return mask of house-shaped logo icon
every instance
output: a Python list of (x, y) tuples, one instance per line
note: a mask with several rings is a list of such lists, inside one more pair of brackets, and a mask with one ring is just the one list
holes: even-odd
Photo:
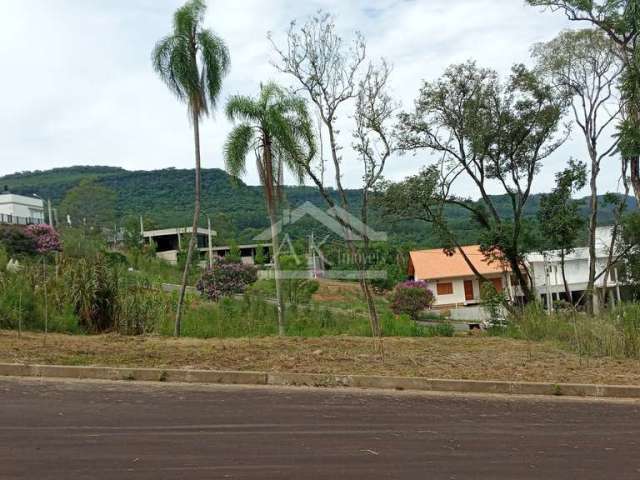
[[(379, 232), (372, 229), (355, 216), (340, 207), (336, 206), (325, 211), (308, 201), (293, 210), (285, 210), (281, 219), (274, 225), (279, 235), (285, 227), (295, 223), (307, 215), (314, 219), (335, 234), (345, 240), (361, 241), (367, 239), (370, 241), (387, 241), (387, 234), (384, 232)], [(258, 242), (271, 240), (271, 229), (267, 228), (253, 239)]]

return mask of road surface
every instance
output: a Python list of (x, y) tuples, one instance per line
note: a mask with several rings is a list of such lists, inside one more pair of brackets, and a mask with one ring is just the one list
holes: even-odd
[(389, 393), (342, 390), (282, 389), (247, 387), (192, 386), (184, 385), (0, 379), (0, 479), (263, 479), (569, 479), (640, 479), (640, 403), (494, 397), (467, 397), (401, 392)]

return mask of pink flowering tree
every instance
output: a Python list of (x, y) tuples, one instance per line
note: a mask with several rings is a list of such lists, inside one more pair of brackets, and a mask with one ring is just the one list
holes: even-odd
[(198, 282), (196, 287), (201, 294), (211, 300), (217, 301), (222, 297), (243, 293), (248, 286), (257, 281), (257, 270), (253, 266), (244, 264), (237, 262), (226, 261), (223, 259), (218, 259), (213, 262), (213, 267), (206, 270)]
[(391, 297), (391, 309), (396, 314), (407, 314), (414, 320), (419, 319), (421, 312), (426, 309), (432, 306), (435, 300), (434, 294), (428, 287), (426, 282), (422, 281), (406, 281), (397, 285), (394, 290)]
[(55, 229), (51, 226), (46, 224), (37, 224), (33, 225), (26, 226), (26, 234), (33, 239), (38, 253), (45, 254), (60, 251), (62, 250), (62, 246), (59, 235)]

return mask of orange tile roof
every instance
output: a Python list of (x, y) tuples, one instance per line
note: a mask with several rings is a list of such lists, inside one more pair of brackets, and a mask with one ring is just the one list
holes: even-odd
[[(474, 274), (464, 258), (456, 248), (454, 255), (449, 256), (441, 249), (414, 251), (410, 252), (410, 273), (419, 279), (434, 280), (438, 279), (473, 276)], [(496, 274), (511, 270), (508, 266), (498, 261), (489, 261), (481, 251), (479, 245), (463, 246), (462, 248), (465, 253), (481, 275)]]

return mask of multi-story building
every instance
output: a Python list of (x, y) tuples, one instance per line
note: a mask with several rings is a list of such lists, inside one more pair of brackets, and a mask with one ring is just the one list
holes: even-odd
[(44, 202), (41, 198), (34, 196), (30, 196), (20, 195), (12, 193), (5, 187), (4, 191), (0, 193), (0, 223), (24, 225), (33, 224), (45, 223)]

